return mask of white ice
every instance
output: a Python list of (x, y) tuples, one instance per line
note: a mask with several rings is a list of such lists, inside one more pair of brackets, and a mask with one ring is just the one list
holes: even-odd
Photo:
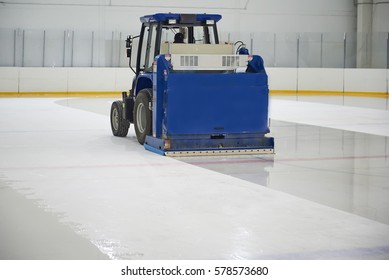
[[(330, 207), (254, 183), (146, 151), (137, 142), (132, 127), (127, 138), (118, 138), (111, 135), (109, 120), (110, 99), (20, 99), (0, 99), (0, 192), (11, 189), (34, 203), (35, 207), (52, 214), (58, 223), (69, 228), (86, 242), (92, 244), (104, 255), (112, 259), (378, 259), (389, 259), (389, 225)], [(280, 100), (272, 100), (271, 117), (275, 119), (388, 135), (388, 111), (373, 110)], [(12, 224), (12, 216), (7, 224), (1, 223), (0, 244), (19, 242), (6, 234), (9, 229), (16, 226), (23, 230), (23, 225)], [(15, 200), (1, 205), (1, 211), (12, 213), (10, 209), (19, 207)], [(53, 223), (47, 223), (44, 216), (40, 216), (39, 224), (46, 225), (40, 230), (51, 233)], [(32, 255), (24, 255), (28, 258), (42, 258), (39, 249), (34, 248)], [(75, 244), (65, 244), (77, 252), (85, 249)], [(20, 255), (14, 258), (23, 258), (23, 251), (29, 251), (28, 244), (24, 243)], [(0, 249), (0, 258), (9, 258), (6, 251)], [(58, 259), (59, 255), (53, 250), (49, 258)], [(24, 219), (28, 221), (32, 218), (27, 214)]]

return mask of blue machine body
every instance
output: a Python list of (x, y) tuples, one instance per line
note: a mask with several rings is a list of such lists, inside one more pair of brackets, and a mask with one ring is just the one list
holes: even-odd
[(264, 136), (269, 132), (268, 121), (268, 81), (261, 57), (256, 56), (250, 61), (246, 73), (204, 73), (191, 71), (177, 72), (173, 71), (169, 60), (163, 54), (156, 57), (154, 70), (152, 78), (153, 82), (153, 88), (152, 135), (146, 137), (145, 148), (149, 150), (163, 154), (167, 152), (177, 152), (181, 153), (197, 151), (217, 152), (224, 151), (234, 151), (241, 152), (255, 149), (270, 150), (274, 149), (274, 140)]
[[(144, 66), (140, 59), (144, 54), (141, 46), (138, 50), (137, 64), (131, 96), (124, 95), (123, 101), (126, 105), (124, 115), (127, 120), (134, 121), (129, 116), (136, 115), (132, 108), (141, 89), (152, 89), (151, 135), (146, 135), (143, 143), (145, 148), (151, 151), (166, 155), (183, 155), (195, 153), (251, 153), (272, 153), (274, 148), (274, 138), (264, 136), (269, 133), (268, 120), (268, 79), (262, 58), (255, 55), (249, 57), (247, 48), (240, 48), (239, 55), (248, 55), (248, 64), (245, 72), (238, 72), (234, 70), (206, 71), (197, 71), (193, 68), (181, 70), (174, 70), (171, 61), (171, 55), (161, 54), (162, 29), (167, 30), (175, 28), (175, 32), (181, 32), (180, 29), (187, 28), (187, 44), (198, 44), (194, 35), (194, 27), (203, 28), (203, 35), (204, 44), (219, 44), (216, 24), (223, 16), (216, 14), (192, 14), (159, 13), (141, 17), (142, 27), (140, 36), (140, 45), (147, 44), (146, 50), (155, 45), (154, 53), (146, 53), (146, 58), (155, 56), (154, 62), (151, 68)], [(126, 46), (131, 56), (132, 37), (128, 37)], [(151, 36), (153, 30), (157, 30), (156, 35)], [(210, 38), (211, 33), (214, 35), (213, 42)], [(151, 38), (156, 38), (154, 45)], [(149, 36), (145, 35), (148, 31)]]

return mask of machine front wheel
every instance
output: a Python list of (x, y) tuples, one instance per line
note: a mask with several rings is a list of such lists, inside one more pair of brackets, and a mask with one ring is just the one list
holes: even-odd
[(119, 100), (113, 102), (111, 108), (110, 116), (111, 126), (112, 132), (114, 136), (122, 137), (126, 137), (127, 136), (130, 125), (129, 121), (123, 118), (123, 102)]
[(134, 119), (134, 126), (137, 137), (139, 143), (143, 145), (145, 141), (146, 135), (151, 135), (152, 129), (152, 118), (151, 103), (152, 89), (142, 89), (138, 94), (135, 99), (134, 112), (133, 121)]

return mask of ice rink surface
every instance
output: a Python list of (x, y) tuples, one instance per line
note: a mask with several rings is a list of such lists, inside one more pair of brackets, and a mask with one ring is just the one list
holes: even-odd
[(113, 99), (101, 98), (13, 98), (2, 98), (0, 102), (0, 259), (277, 259), (389, 259), (389, 113), (386, 99), (380, 99), (386, 109), (375, 109), (277, 99), (270, 100), (271, 133), (276, 143), (276, 154), (271, 156), (167, 158), (147, 151), (137, 142), (132, 126), (126, 138), (112, 137), (109, 120), (109, 110)]

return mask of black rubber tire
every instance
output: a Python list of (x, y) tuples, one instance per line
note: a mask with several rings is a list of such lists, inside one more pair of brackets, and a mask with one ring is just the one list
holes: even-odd
[(112, 132), (114, 136), (122, 137), (126, 137), (130, 126), (130, 122), (127, 120), (123, 118), (123, 102), (119, 100), (113, 102), (111, 107), (110, 118)]
[(135, 101), (133, 114), (134, 126), (137, 138), (139, 143), (143, 145), (145, 141), (146, 135), (151, 135), (152, 129), (152, 113), (151, 109), (152, 95), (152, 89), (143, 89), (137, 94)]

